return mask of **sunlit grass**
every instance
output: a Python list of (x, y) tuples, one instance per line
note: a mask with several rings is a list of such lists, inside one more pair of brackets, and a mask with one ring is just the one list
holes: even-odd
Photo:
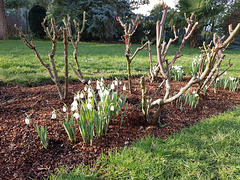
[[(10, 40), (6, 41), (0, 41), (0, 82), (5, 83), (10, 83), (31, 85), (51, 82), (47, 72), (35, 56), (34, 52), (28, 48), (19, 40)], [(86, 78), (94, 78), (102, 77), (107, 78), (116, 77), (127, 78), (126, 61), (124, 54), (124, 49), (122, 44), (111, 44), (89, 43), (82, 42), (79, 46), (79, 51), (78, 56), (81, 68), (83, 73)], [(145, 75), (149, 74), (149, 60), (148, 53), (143, 49), (136, 57), (131, 64), (132, 73), (134, 76)], [(191, 71), (191, 65), (193, 58), (200, 55), (200, 50), (197, 48), (184, 47), (182, 52), (183, 56), (177, 60), (176, 65), (182, 65), (185, 72), (189, 75)], [(233, 63), (233, 67), (228, 72), (228, 76), (232, 76), (239, 77), (240, 66), (238, 64), (238, 60), (240, 57), (240, 51), (226, 51), (226, 59), (223, 63), (222, 69), (226, 68), (228, 64), (227, 58), (232, 58), (231, 63)], [(41, 56), (45, 63), (49, 63), (48, 57), (48, 53), (51, 49), (51, 42), (47, 41), (34, 41)], [(64, 75), (63, 47), (63, 43), (59, 41), (57, 52), (55, 58), (56, 63), (59, 72), (59, 76), (63, 79)], [(171, 60), (174, 56), (177, 50), (177, 46), (173, 46), (169, 51), (169, 55), (166, 59)], [(72, 56), (73, 49), (70, 43), (69, 48), (69, 61), (74, 64), (74, 60)], [(152, 47), (153, 61), (157, 62), (156, 50), (155, 46)], [(74, 73), (70, 69), (70, 79), (73, 80), (77, 79)], [(139, 45), (132, 45), (132, 51), (134, 52)]]

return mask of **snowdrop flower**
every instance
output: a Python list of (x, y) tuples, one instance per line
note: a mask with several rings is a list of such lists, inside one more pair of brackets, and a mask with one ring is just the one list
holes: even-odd
[(114, 82), (115, 86), (119, 85), (118, 84), (118, 81), (116, 79)]
[(219, 79), (218, 77), (216, 80), (217, 82), (221, 80)]
[(74, 98), (74, 102), (75, 100), (79, 100), (80, 98), (79, 92)]
[(63, 107), (63, 112), (66, 112), (67, 110), (67, 109), (64, 105)]
[(198, 97), (200, 95), (196, 94), (195, 93), (195, 97)]
[(91, 88), (89, 87), (87, 91), (88, 93), (91, 92)]
[(57, 116), (54, 110), (52, 113), (52, 115), (51, 119), (56, 119)]
[(91, 80), (89, 80), (88, 82), (89, 86), (91, 84)]
[(126, 87), (124, 83), (123, 90), (124, 92), (126, 89)]
[(114, 107), (113, 104), (110, 108), (110, 111), (114, 111)]
[(91, 104), (87, 104), (87, 107), (90, 111), (92, 109), (92, 105)]
[(227, 75), (227, 71), (223, 74)]
[(120, 81), (119, 84), (120, 85), (123, 83)]
[(108, 96), (109, 94), (108, 90), (105, 89), (103, 94), (105, 95), (103, 96)]
[(74, 101), (72, 104), (71, 110), (74, 111), (76, 111), (78, 107), (78, 105), (77, 101)]
[(196, 94), (196, 91), (193, 91), (192, 94)]
[(25, 122), (26, 124), (30, 124), (30, 118), (28, 117), (26, 117)]
[(90, 90), (90, 92), (88, 92), (88, 98), (90, 98), (94, 95), (93, 94)]
[(74, 113), (73, 116), (74, 117), (77, 119), (79, 119), (80, 116), (79, 113)]
[(100, 86), (101, 85), (97, 84), (96, 89), (99, 90), (100, 90)]
[(96, 88), (98, 90), (100, 90), (100, 83), (97, 79)]
[(113, 83), (111, 84), (111, 88), (113, 91), (115, 87)]
[(104, 82), (103, 78), (101, 78), (100, 83), (101, 88), (102, 87)]
[(233, 77), (229, 77), (229, 80), (232, 81), (233, 81), (237, 79)]
[(83, 99), (84, 97), (84, 95), (81, 91), (80, 98)]
[(87, 87), (85, 85), (84, 90), (85, 91), (87, 91)]
[(101, 90), (98, 92), (100, 98), (102, 98), (103, 94)]

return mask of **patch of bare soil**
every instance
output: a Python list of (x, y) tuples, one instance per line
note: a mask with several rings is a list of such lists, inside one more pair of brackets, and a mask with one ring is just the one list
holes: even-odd
[[(78, 83), (71, 84), (69, 90), (70, 91), (69, 100), (64, 102), (59, 99), (55, 86), (50, 85), (35, 87), (24, 87), (13, 85), (6, 85), (0, 86), (0, 165), (0, 179), (13, 179), (46, 178), (50, 173), (56, 172), (55, 168), (68, 165), (70, 169), (83, 162), (87, 164), (94, 162), (102, 152), (106, 154), (112, 148), (118, 148), (128, 145), (147, 134), (151, 134), (161, 138), (165, 138), (208, 117), (214, 114), (218, 114), (234, 107), (235, 105), (240, 104), (240, 92), (232, 92), (225, 90), (217, 90), (216, 95), (211, 88), (205, 95), (200, 94), (200, 102), (196, 109), (190, 109), (187, 105), (182, 112), (178, 106), (171, 104), (166, 106), (161, 115), (161, 124), (149, 125), (144, 121), (141, 111), (141, 91), (138, 78), (133, 80), (134, 94), (128, 94), (127, 101), (130, 103), (122, 126), (120, 126), (121, 117), (117, 117), (114, 123), (111, 122), (107, 135), (93, 141), (93, 146), (84, 145), (78, 129), (77, 132), (77, 143), (71, 143), (61, 123), (62, 120), (58, 112), (58, 118), (53, 120), (51, 118), (53, 108), (57, 110), (61, 111), (65, 102), (69, 107), (73, 99), (73, 93), (83, 89), (85, 85)], [(48, 150), (44, 149), (36, 132), (33, 126), (25, 124), (26, 114), (32, 114), (31, 118), (34, 123), (47, 126), (48, 132)], [(146, 84), (149, 94), (152, 94), (160, 83), (150, 83), (147, 80)], [(178, 89), (188, 81), (174, 82), (173, 90)], [(122, 82), (127, 85), (127, 81)]]

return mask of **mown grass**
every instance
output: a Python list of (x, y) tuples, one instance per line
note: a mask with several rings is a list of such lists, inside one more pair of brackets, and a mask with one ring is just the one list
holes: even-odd
[[(0, 41), (0, 83), (10, 83), (26, 85), (35, 85), (51, 83), (50, 79), (47, 72), (35, 56), (34, 52), (28, 48), (19, 40), (10, 40), (6, 41)], [(79, 51), (78, 55), (81, 68), (85, 77), (94, 79), (100, 77), (108, 78), (116, 77), (127, 78), (126, 62), (124, 54), (124, 49), (122, 44), (111, 44), (89, 43), (82, 42), (79, 46)], [(144, 50), (139, 53), (133, 61), (131, 65), (133, 76), (147, 75), (149, 71), (149, 62), (148, 53)], [(200, 52), (199, 48), (193, 48), (185, 47), (182, 52), (183, 56), (177, 61), (176, 65), (183, 65), (184, 71), (189, 75), (191, 71), (191, 64), (194, 57), (199, 56)], [(239, 77), (240, 66), (237, 64), (240, 57), (240, 51), (226, 51), (227, 56), (222, 68), (223, 70), (228, 64), (227, 59), (231, 58), (234, 65), (229, 71), (228, 76), (232, 76)], [(60, 77), (63, 79), (64, 75), (63, 46), (63, 42), (59, 42), (59, 43), (55, 59), (58, 69)], [(34, 41), (45, 63), (49, 63), (48, 56), (48, 52), (51, 48), (51, 43), (48, 41)], [(172, 58), (177, 50), (177, 46), (172, 46), (169, 52), (168, 60)], [(72, 56), (73, 49), (70, 43), (69, 48), (69, 61), (74, 63), (74, 60)], [(157, 61), (155, 45), (152, 47), (153, 61)], [(73, 72), (70, 69), (70, 79), (75, 80), (77, 79)], [(140, 45), (132, 45), (133, 52)]]
[(59, 175), (52, 175), (49, 179), (134, 179), (212, 179), (240, 179), (240, 133), (239, 129), (240, 125), (240, 106), (232, 111), (228, 111), (222, 115), (215, 116), (189, 128), (184, 130), (180, 133), (163, 140), (152, 137), (147, 137), (138, 141), (129, 147), (102, 157), (91, 167), (82, 165), (69, 172), (63, 168), (59, 168)]

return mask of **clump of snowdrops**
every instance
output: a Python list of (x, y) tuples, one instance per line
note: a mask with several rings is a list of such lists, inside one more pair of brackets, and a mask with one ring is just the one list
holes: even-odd
[[(25, 120), (26, 125), (27, 124), (31, 124), (32, 123), (37, 132), (42, 144), (45, 149), (47, 149), (47, 144), (48, 146), (47, 139), (47, 127), (45, 126), (41, 126), (40, 129), (37, 123), (36, 125), (31, 121), (30, 116), (27, 116)], [(54, 116), (54, 117), (56, 116), (55, 112), (53, 112), (52, 117)]]
[[(104, 134), (106, 135), (111, 120), (114, 121), (116, 117), (121, 113), (122, 117), (121, 118), (121, 125), (126, 112), (128, 104), (127, 102), (124, 112), (122, 108), (126, 102), (127, 96), (118, 92), (119, 88), (122, 84), (121, 81), (116, 80), (112, 82), (112, 84), (105, 86), (103, 79), (96, 81), (96, 92), (93, 88), (91, 81), (89, 81), (87, 86), (85, 86), (83, 90), (79, 92), (75, 95), (73, 103), (71, 105), (71, 110), (69, 113), (67, 107), (68, 106), (64, 105), (63, 110), (66, 114), (65, 119), (62, 123), (66, 131), (71, 142), (76, 141), (76, 125), (77, 123), (84, 143), (90, 142), (91, 146), (93, 141), (94, 136), (98, 138)], [(126, 85), (122, 85), (123, 93), (126, 89)]]
[(190, 108), (196, 108), (199, 102), (199, 96), (196, 92), (196, 91), (191, 92), (193, 93), (186, 92), (188, 93), (184, 94), (177, 99), (176, 101), (176, 105), (179, 104), (180, 104), (180, 109), (182, 112), (183, 108), (183, 104), (186, 105), (190, 106)]
[(239, 79), (233, 77), (229, 77), (229, 79), (227, 79), (223, 78), (219, 80), (219, 87), (223, 88), (221, 89), (225, 89), (229, 88), (230, 91), (234, 92), (238, 90), (239, 88), (240, 83)]
[(173, 77), (174, 81), (181, 81), (183, 78), (184, 72), (182, 68), (182, 66), (172, 66), (172, 68), (170, 72)]

